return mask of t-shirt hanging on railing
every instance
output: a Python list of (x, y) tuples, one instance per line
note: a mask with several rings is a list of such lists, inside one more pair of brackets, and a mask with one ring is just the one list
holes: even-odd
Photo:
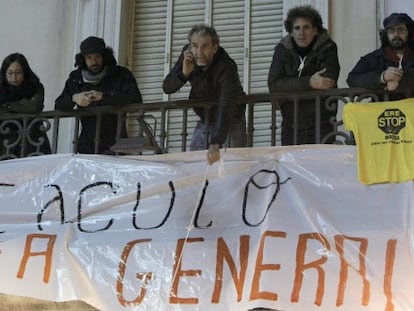
[(346, 129), (352, 131), (355, 137), (358, 153), (358, 176), (360, 181), (365, 184), (369, 184), (387, 182), (404, 182), (414, 179), (414, 98), (404, 99), (404, 100), (384, 102), (366, 103), (361, 102), (355, 103), (349, 103), (344, 106), (343, 117), (344, 125)]

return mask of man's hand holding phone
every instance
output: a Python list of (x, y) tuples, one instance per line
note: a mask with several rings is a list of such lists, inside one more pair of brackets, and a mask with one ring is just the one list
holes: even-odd
[(195, 65), (195, 62), (193, 54), (191, 51), (191, 47), (190, 45), (186, 51), (184, 51), (183, 70), (182, 68), (184, 77), (188, 77), (194, 69)]

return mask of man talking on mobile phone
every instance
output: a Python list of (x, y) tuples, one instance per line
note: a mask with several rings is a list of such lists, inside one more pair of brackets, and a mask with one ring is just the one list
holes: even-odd
[(177, 91), (188, 82), (191, 84), (190, 99), (197, 99), (216, 102), (218, 104), (210, 108), (208, 118), (204, 107), (197, 107), (193, 110), (200, 117), (193, 134), (190, 150), (202, 150), (207, 149), (207, 163), (212, 164), (220, 159), (220, 147), (246, 147), (246, 137), (245, 104), (236, 104), (236, 98), (245, 94), (242, 87), (235, 62), (219, 44), (219, 36), (214, 28), (203, 24), (197, 24), (191, 29), (188, 35), (188, 43), (183, 48), (177, 61), (163, 82), (163, 90), (167, 95)]

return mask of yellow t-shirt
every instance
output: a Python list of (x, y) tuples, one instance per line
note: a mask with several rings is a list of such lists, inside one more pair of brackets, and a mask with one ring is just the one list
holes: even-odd
[(353, 132), (357, 144), (358, 170), (358, 178), (362, 183), (369, 184), (387, 182), (404, 182), (414, 179), (414, 98), (387, 102), (365, 103), (351, 103), (345, 104), (343, 112), (343, 120), (345, 129)]

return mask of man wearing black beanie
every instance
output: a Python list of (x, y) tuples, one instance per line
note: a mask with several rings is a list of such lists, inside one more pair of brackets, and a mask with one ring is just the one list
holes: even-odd
[[(80, 109), (91, 107), (114, 105), (121, 105), (137, 103), (142, 103), (142, 98), (135, 79), (132, 73), (127, 68), (117, 65), (113, 51), (110, 47), (107, 47), (103, 39), (97, 37), (91, 36), (82, 41), (80, 45), (80, 52), (75, 57), (75, 65), (76, 69), (70, 73), (69, 77), (61, 94), (55, 101), (55, 110), (70, 111), (76, 107)], [(94, 116), (87, 116), (81, 117), (82, 131), (78, 140), (78, 147), (77, 151), (80, 153), (112, 153), (109, 148), (115, 144), (118, 122), (116, 114), (103, 114), (101, 122), (100, 137), (96, 137), (96, 130), (97, 118)], [(121, 126), (121, 137), (126, 137), (126, 127), (124, 123)], [(99, 148), (95, 151), (95, 144), (96, 138), (99, 142)]]

